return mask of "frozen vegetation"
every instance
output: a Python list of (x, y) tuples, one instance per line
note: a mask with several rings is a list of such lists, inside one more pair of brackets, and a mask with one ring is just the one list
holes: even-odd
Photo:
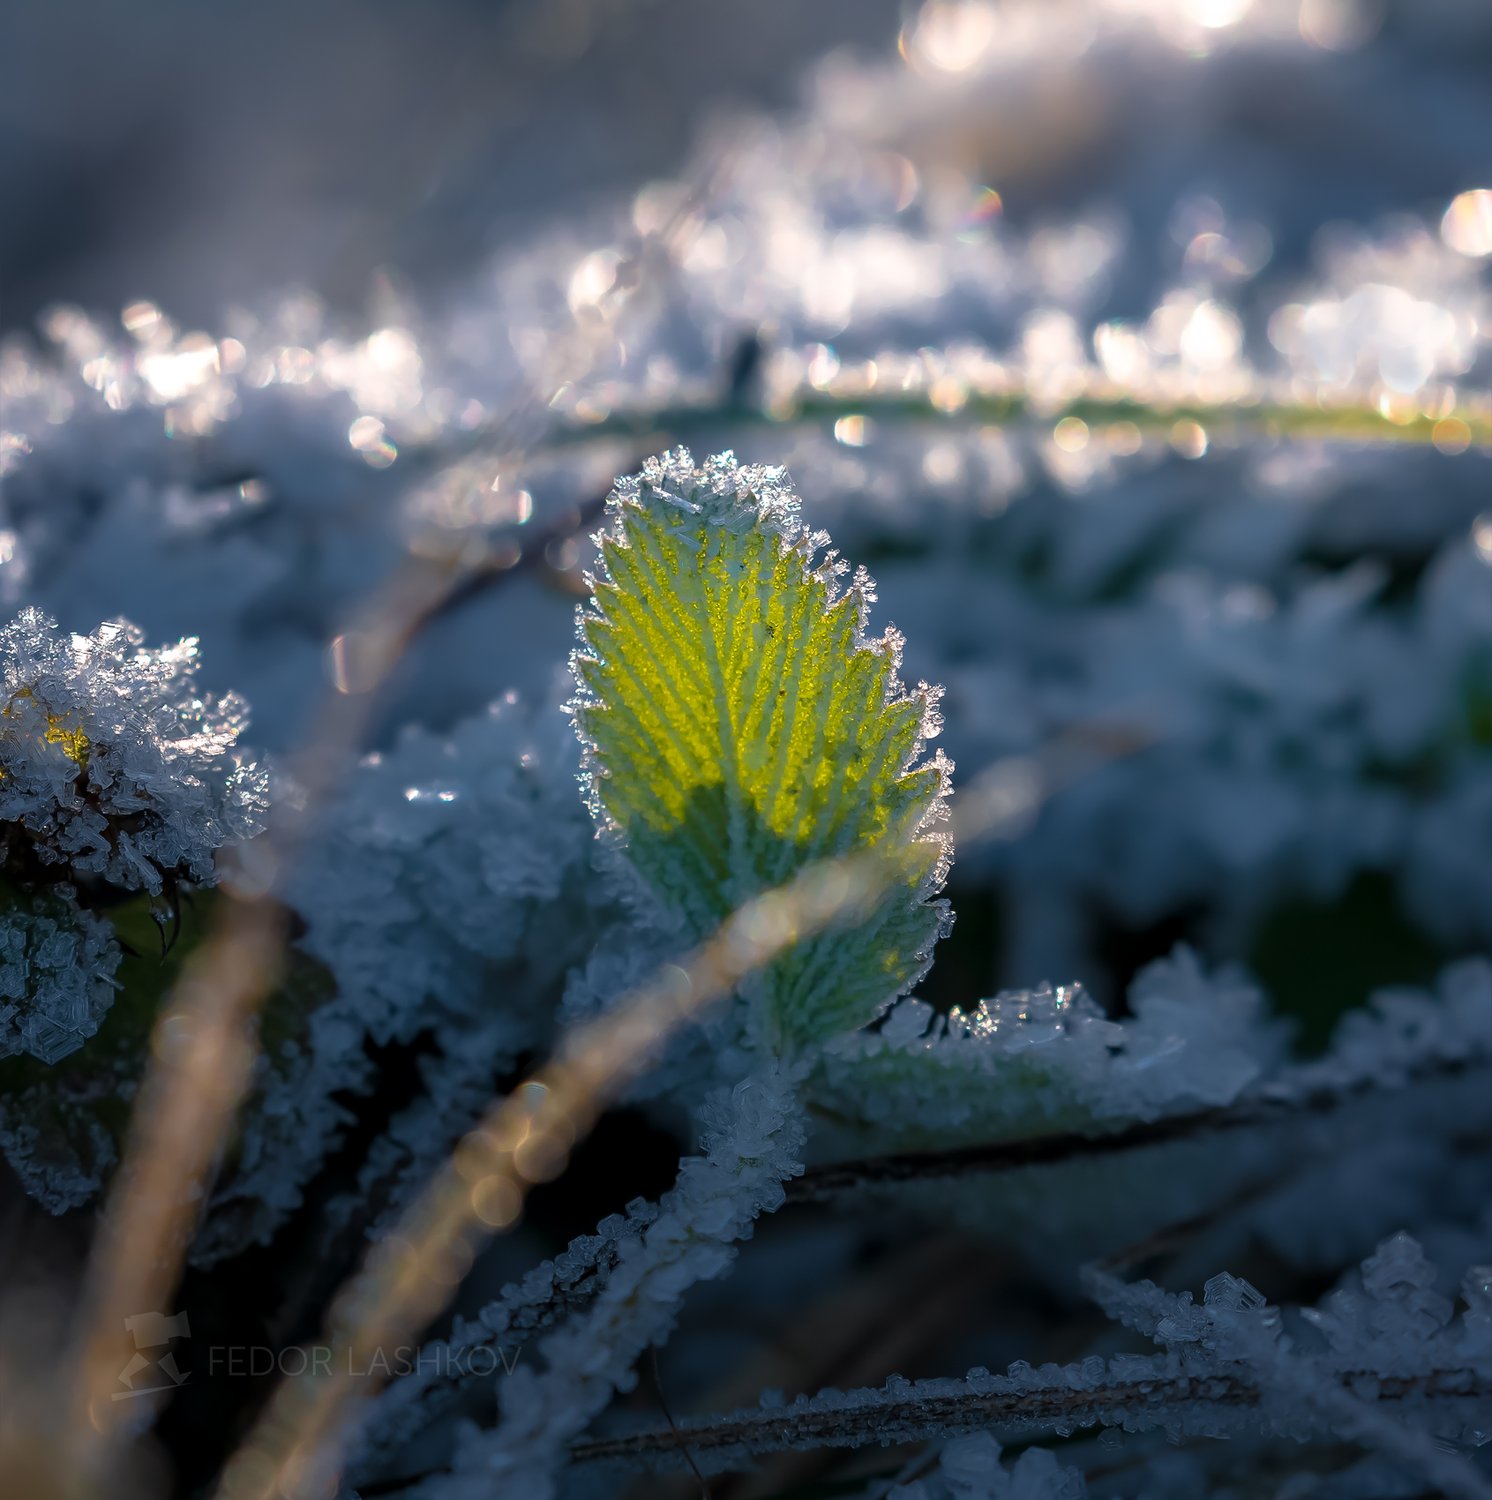
[[(172, 321), (169, 287), (111, 317), (63, 306), (0, 354), (0, 1152), (22, 1212), (87, 1227), (131, 1201), (129, 1109), (209, 1031), (189, 1006), (260, 974), (234, 936), (258, 912), (274, 958), (223, 1034), (256, 1048), (220, 1085), (238, 1117), (177, 1194), (193, 1226), (179, 1296), (195, 1325), (289, 1346), (384, 1336), (419, 1355), (346, 1396), (301, 1450), (287, 1436), (319, 1400), (208, 1377), (178, 1398), (205, 1435), (200, 1494), (248, 1433), (217, 1494), (457, 1499), (711, 1493), (897, 1500), (1374, 1500), (1492, 1496), (1492, 478), (1492, 105), (1449, 54), (1492, 60), (1484, 8), (1323, 0), (926, 0), (877, 54), (825, 58), (793, 113), (736, 121), (653, 183), (517, 231), (482, 270), (437, 290), (385, 286), (361, 325), (294, 291), (191, 330)], [(1464, 112), (1433, 196), (1377, 135), (1377, 88), (1406, 121), (1442, 86)], [(1327, 129), (1252, 139), (1233, 116), (1273, 77), (1309, 91)], [(1341, 178), (1356, 223), (1314, 207), (1357, 131), (1382, 161), (1382, 214)], [(1101, 187), (1043, 198), (1041, 146), (1106, 165)], [(0, 1412), (0, 1449), (34, 1442), (67, 1472), (63, 1432), (12, 1432)], [(1160, 78), (1191, 133), (1178, 140), (1146, 98)], [(1093, 138), (1122, 116), (1117, 158)]]

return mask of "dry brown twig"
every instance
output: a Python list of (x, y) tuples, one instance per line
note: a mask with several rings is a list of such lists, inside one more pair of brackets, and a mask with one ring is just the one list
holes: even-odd
[[(522, 545), (511, 540), (488, 546), (468, 531), (443, 533), (422, 542), (330, 649), (331, 687), (296, 767), (298, 796), (278, 803), (270, 829), (242, 851), (208, 936), (186, 962), (155, 1026), (147, 1068), (85, 1279), (59, 1486), (65, 1494), (87, 1495), (105, 1480), (138, 1406), (114, 1401), (119, 1373), (134, 1352), (124, 1319), (168, 1305), (217, 1160), (249, 1086), (257, 1048), (253, 1021), (281, 975), (287, 932), (279, 893), (331, 792), (360, 750), (379, 693), (414, 639), (452, 601), (541, 562), (549, 544), (582, 528), (589, 512), (579, 509)], [(530, 400), (509, 414), (492, 463), (499, 471), (512, 469), (550, 426), (553, 397), (590, 367), (648, 266), (670, 263), (695, 220), (694, 208), (713, 178), (708, 170), (662, 230), (620, 264), (612, 285), (568, 338), (555, 340)]]

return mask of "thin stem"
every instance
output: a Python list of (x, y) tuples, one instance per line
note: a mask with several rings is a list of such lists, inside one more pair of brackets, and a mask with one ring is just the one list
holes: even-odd
[[(356, 625), (330, 643), (330, 689), (296, 767), (299, 796), (280, 799), (269, 831), (242, 850), (238, 869), (223, 879), (229, 899), (219, 903), (213, 929), (185, 966), (155, 1025), (147, 1070), (85, 1280), (71, 1400), (67, 1412), (65, 1491), (87, 1496), (106, 1480), (113, 1452), (140, 1413), (116, 1399), (119, 1373), (135, 1354), (125, 1320), (167, 1307), (229, 1128), (250, 1087), (257, 1047), (253, 1021), (280, 978), (288, 929), (279, 897), (319, 814), (361, 747), (379, 694), (417, 635), (473, 587), (490, 587), (541, 560), (546, 547), (582, 528), (588, 512), (579, 509), (525, 542), (474, 547), (471, 531), (451, 532), (411, 556), (373, 596)], [(553, 426), (552, 399), (591, 368), (621, 309), (640, 283), (649, 243), (663, 247), (662, 265), (671, 263), (698, 197), (709, 186), (707, 176), (659, 234), (622, 266), (591, 317), (551, 350), (534, 396), (503, 415), (494, 466), (512, 466)]]

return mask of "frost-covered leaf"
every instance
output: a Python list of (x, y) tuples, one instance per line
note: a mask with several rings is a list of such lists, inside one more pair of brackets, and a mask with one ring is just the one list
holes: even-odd
[(1234, 970), (1208, 975), (1194, 953), (1184, 947), (1143, 970), (1129, 993), (1131, 1016), (1122, 1022), (1109, 1019), (1078, 985), (1003, 992), (966, 1013), (957, 1009), (944, 1018), (920, 1000), (903, 1000), (879, 1030), (842, 1038), (825, 1054), (816, 1081), (816, 1096), (837, 1120), (879, 1142), (907, 1147), (948, 1146), (964, 1140), (993, 1141), (1064, 1130), (1102, 1130), (1197, 1108), (1231, 1103), (1281, 1060), (1285, 1029), (1270, 1019), (1261, 993)]
[(101, 879), (122, 889), (159, 892), (177, 878), (210, 884), (216, 848), (259, 831), (266, 798), (266, 774), (234, 747), (247, 719), (247, 705), (233, 694), (212, 701), (196, 689), (197, 643), (189, 639), (159, 650), (143, 648), (144, 633), (121, 621), (105, 623), (88, 636), (63, 634), (42, 612), (27, 608), (0, 632), (0, 818), (6, 867), (17, 879), (50, 872), (50, 877)]
[(890, 889), (863, 920), (799, 944), (745, 986), (772, 1045), (796, 1045), (863, 1024), (921, 977), (947, 912), (928, 898), (941, 886), (947, 862), (946, 841), (931, 829), (941, 815), (950, 767), (939, 755), (923, 761), (924, 742), (938, 729), (933, 688), (906, 691), (897, 678), (900, 639), (891, 631), (872, 641), (864, 633), (872, 586), (862, 570), (841, 590), (845, 565), (799, 522), (797, 498), (780, 469), (739, 467), (728, 453), (697, 469), (682, 449), (619, 484), (611, 499), (592, 604), (580, 609), (575, 721), (588, 750), (594, 814), (620, 841), (633, 870), (693, 937), (709, 932), (742, 903), (817, 861), (873, 848), (892, 861)]
[[(216, 849), (257, 831), (265, 800), (265, 774), (235, 748), (247, 711), (238, 698), (206, 699), (196, 691), (197, 644), (189, 639), (159, 650), (144, 649), (142, 633), (121, 621), (102, 624), (90, 635), (64, 634), (40, 610), (26, 609), (0, 630), (0, 1056), (21, 1052), (49, 1064), (68, 1056), (94, 1035), (113, 1000), (120, 952), (109, 922), (95, 909), (116, 904), (122, 893), (173, 894), (182, 883), (212, 884)], [(146, 948), (159, 945), (154, 930)]]

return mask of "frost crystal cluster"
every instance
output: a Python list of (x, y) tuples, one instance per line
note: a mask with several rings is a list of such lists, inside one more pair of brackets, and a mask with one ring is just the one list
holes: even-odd
[(205, 700), (195, 691), (196, 642), (146, 650), (142, 633), (121, 622), (101, 625), (89, 636), (66, 636), (41, 612), (27, 608), (0, 632), (0, 853), (6, 897), (0, 915), (0, 1056), (21, 1051), (50, 1064), (76, 1050), (96, 1032), (113, 999), (120, 951), (111, 922), (91, 908), (134, 892), (174, 899), (180, 884), (212, 885), (216, 849), (257, 832), (266, 803), (266, 775), (235, 747), (247, 714), (240, 699)]

